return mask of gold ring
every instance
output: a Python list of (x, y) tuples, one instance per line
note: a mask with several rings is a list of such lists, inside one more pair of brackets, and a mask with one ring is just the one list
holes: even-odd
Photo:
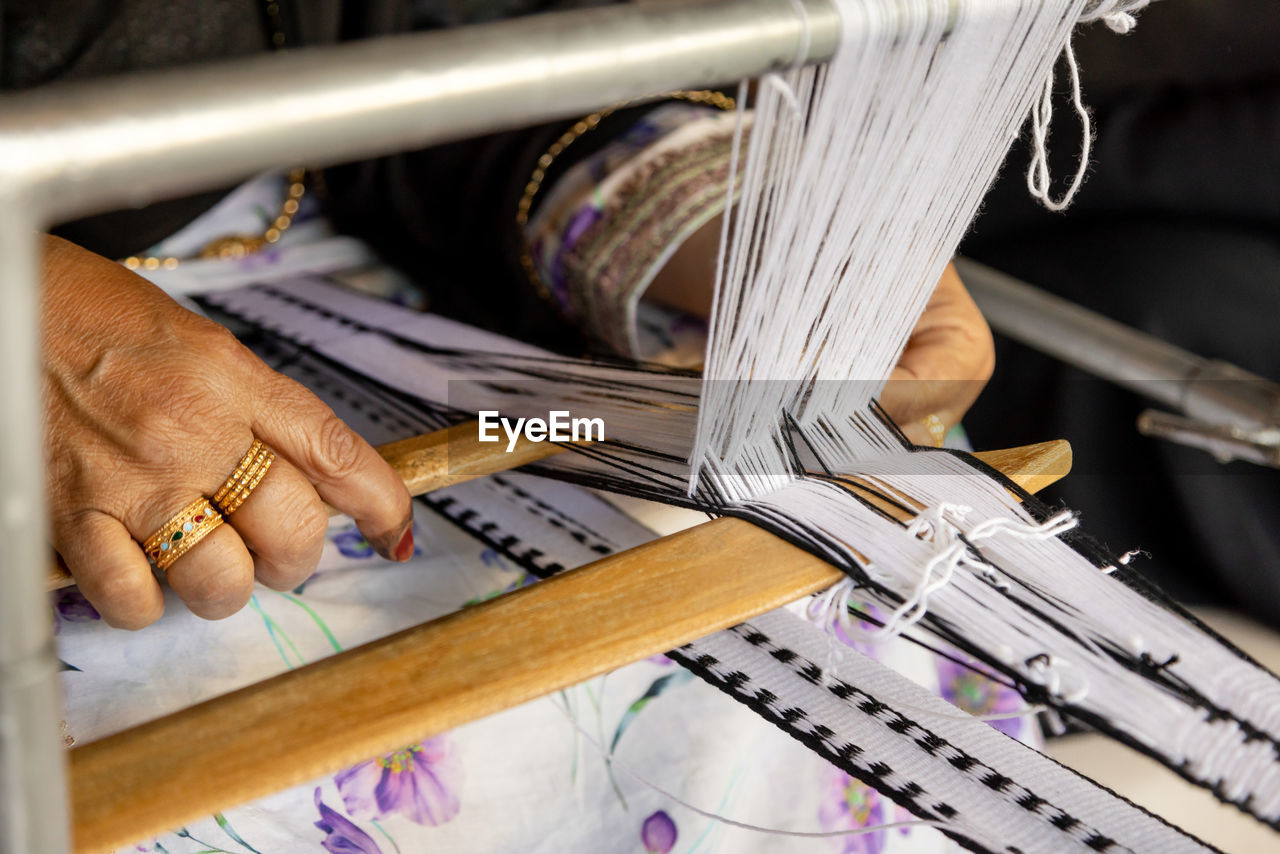
[(275, 459), (275, 454), (261, 441), (256, 439), (242, 458), (232, 474), (213, 496), (212, 501), (224, 516), (229, 516), (240, 507), (262, 480)]
[(203, 496), (172, 517), (159, 529), (143, 542), (143, 550), (151, 561), (161, 570), (166, 570), (178, 559), (224, 522), (224, 518), (207, 498)]
[(949, 429), (937, 414), (930, 414), (921, 422), (928, 431), (934, 447), (942, 448)]

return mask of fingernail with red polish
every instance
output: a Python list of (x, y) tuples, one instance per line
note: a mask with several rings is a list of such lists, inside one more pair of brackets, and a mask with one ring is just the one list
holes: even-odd
[(400, 562), (404, 562), (410, 559), (414, 553), (414, 541), (412, 527), (406, 529), (395, 549), (394, 555), (396, 560)]

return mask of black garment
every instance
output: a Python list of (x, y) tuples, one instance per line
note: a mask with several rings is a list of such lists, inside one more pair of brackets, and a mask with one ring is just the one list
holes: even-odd
[[(572, 122), (560, 121), (325, 170), (324, 183), (328, 213), (340, 231), (362, 237), (389, 262), (427, 290), (430, 307), (435, 312), (569, 354), (582, 353), (583, 336), (531, 288), (520, 260), (524, 242), (515, 220), (517, 205), (538, 159)], [(610, 0), (415, 0), (410, 17), (348, 23), (340, 36), (345, 40), (393, 33), (412, 25), (413, 29), (460, 25), (544, 11), (605, 4)], [(607, 141), (625, 117), (616, 117), (574, 144), (573, 150), (556, 162), (561, 170)]]
[[(1120, 39), (1098, 25), (1078, 40), (1086, 101), (1096, 106), (1095, 166), (1076, 203), (1062, 216), (1035, 206), (1025, 190), (1026, 146), (1018, 145), (962, 249), (963, 253), (1205, 357), (1228, 361), (1280, 381), (1280, 62), (1280, 4), (1267, 0), (1183, 0), (1154, 4), (1142, 13), (1135, 33)], [(1045, 494), (1082, 512), (1084, 526), (1118, 552), (1142, 546), (1154, 559), (1136, 564), (1164, 588), (1187, 601), (1228, 604), (1280, 626), (1280, 472), (1243, 463), (1220, 466), (1206, 454), (1137, 435), (1133, 421), (1149, 402), (998, 336), (995, 378), (965, 422), (977, 447), (1000, 447), (1057, 437), (1070, 439), (1076, 455), (1073, 473)], [(1065, 107), (1057, 109), (1052, 147), (1055, 175), (1070, 175), (1078, 137), (1074, 119)]]
[[(529, 289), (519, 260), (520, 247), (515, 220), (516, 204), (537, 159), (567, 125), (558, 123), (326, 170), (320, 193), (340, 229), (366, 239), (391, 262), (428, 287), (433, 309), (571, 351), (579, 349), (579, 336)], [(172, 68), (243, 56), (272, 49), (263, 0), (0, 0), (0, 88), (12, 90), (130, 72)], [(460, 25), (589, 3), (585, 0), (281, 0), (289, 47), (335, 43), (436, 27)], [(54, 232), (109, 258), (136, 254), (182, 227), (218, 202), (230, 188), (62, 224)], [(592, 146), (580, 145), (573, 156), (580, 156)]]
[[(78, 81), (111, 74), (169, 68), (252, 54), (269, 48), (262, 18), (263, 4), (257, 0), (11, 0), (0, 0), (0, 87), (6, 91), (31, 88), (57, 82)], [(145, 249), (210, 208), (228, 191), (222, 190), (157, 203), (141, 209), (69, 223), (55, 230), (59, 235), (109, 257), (120, 257)]]

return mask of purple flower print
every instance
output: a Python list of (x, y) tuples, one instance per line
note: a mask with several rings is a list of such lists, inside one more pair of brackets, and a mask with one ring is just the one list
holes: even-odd
[(323, 803), (321, 796), (321, 789), (317, 787), (314, 793), (314, 800), (320, 814), (320, 819), (313, 824), (327, 834), (321, 845), (331, 854), (382, 854), (381, 849), (371, 837), (351, 821)]
[(577, 211), (570, 220), (564, 231), (562, 239), (563, 252), (571, 251), (587, 232), (598, 222), (603, 218), (603, 212), (597, 208), (590, 206)]
[(271, 267), (279, 263), (282, 253), (280, 247), (269, 246), (245, 255), (235, 261), (236, 268), (241, 271), (256, 271)]
[(647, 817), (641, 827), (641, 840), (647, 854), (668, 854), (674, 846), (678, 835), (675, 823), (665, 811), (660, 810)]
[(523, 571), (520, 577), (506, 586), (499, 595), (512, 592), (518, 589), (530, 586), (536, 583), (540, 580), (537, 576), (527, 571)]
[[(372, 547), (353, 524), (351, 527), (331, 535), (331, 539), (341, 554), (348, 558), (363, 559), (372, 557), (375, 553)], [(422, 551), (417, 544), (419, 529), (415, 522), (412, 528), (415, 538), (414, 557), (420, 556)]]
[(677, 333), (687, 330), (696, 333), (707, 333), (707, 322), (702, 318), (682, 312), (679, 312), (670, 323), (670, 332)]
[(93, 606), (76, 588), (65, 588), (56, 593), (55, 606), (56, 613), (60, 618), (69, 622), (80, 622), (100, 620), (100, 615)]
[[(851, 636), (841, 624), (834, 606), (828, 606), (825, 612), (819, 612), (811, 607), (810, 618), (818, 622), (820, 626), (843, 644), (869, 657), (878, 658), (877, 645), (856, 632)], [(887, 620), (887, 616), (878, 608), (870, 603), (853, 600), (849, 603), (852, 609), (849, 615), (850, 620), (859, 632), (874, 633)], [(864, 616), (876, 622), (867, 621)]]
[[(904, 824), (908, 822), (917, 821), (917, 817), (904, 808), (895, 804), (894, 809), (893, 823)], [(898, 833), (903, 836), (909, 836), (914, 828), (911, 826), (899, 826)]]
[(438, 737), (359, 764), (338, 773), (334, 779), (349, 814), (359, 820), (378, 819), (394, 813), (400, 813), (418, 824), (434, 826), (448, 822), (457, 815), (460, 807), (458, 792), (462, 779), (462, 766), (454, 745), (447, 737)]
[(76, 588), (66, 588), (55, 592), (53, 606), (54, 617), (53, 624), (53, 634), (59, 634), (62, 622), (83, 622), (101, 620), (101, 616)]
[(484, 548), (480, 554), (480, 558), (483, 564), (487, 567), (496, 567), (504, 570), (509, 568), (503, 558), (495, 549), (489, 548)]
[(362, 534), (354, 526), (333, 535), (332, 541), (342, 555), (351, 558), (370, 558), (374, 553), (372, 546), (367, 542)]
[(493, 590), (486, 594), (471, 599), (463, 603), (463, 607), (471, 607), (533, 584), (539, 580), (537, 576), (522, 570), (521, 576), (501, 589)]
[(567, 304), (568, 286), (566, 259), (592, 227), (603, 218), (603, 212), (592, 204), (575, 212), (566, 225), (561, 236), (561, 242), (550, 262), (549, 274), (552, 291), (561, 304)]
[[(818, 820), (825, 831), (851, 830), (885, 823), (886, 805), (879, 793), (833, 766), (826, 766)], [(868, 833), (830, 838), (836, 850), (842, 854), (878, 854), (883, 850), (886, 840), (886, 832), (882, 830)]]
[[(960, 663), (938, 656), (937, 668), (940, 695), (961, 709), (973, 715), (995, 714), (1019, 711), (1024, 708), (1023, 699), (1016, 691), (989, 678)], [(990, 721), (991, 725), (1008, 735), (1016, 738), (1023, 729), (1023, 718), (1008, 718), (1000, 720)]]

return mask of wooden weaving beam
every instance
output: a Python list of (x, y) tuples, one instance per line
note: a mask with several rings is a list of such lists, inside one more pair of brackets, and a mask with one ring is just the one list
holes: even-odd
[[(737, 519), (721, 518), (655, 541), (69, 751), (74, 841), (78, 852), (108, 851), (208, 814), (338, 770), (710, 634), (827, 587), (844, 577), (837, 569), (761, 529)], [(976, 455), (1028, 490), (1040, 489), (1064, 475), (1070, 467), (1070, 445), (1060, 441)], [(412, 461), (414, 483), (443, 485), (473, 476), (509, 456), (491, 445), (463, 471), (439, 467), (441, 438), (437, 433), (381, 449)]]

